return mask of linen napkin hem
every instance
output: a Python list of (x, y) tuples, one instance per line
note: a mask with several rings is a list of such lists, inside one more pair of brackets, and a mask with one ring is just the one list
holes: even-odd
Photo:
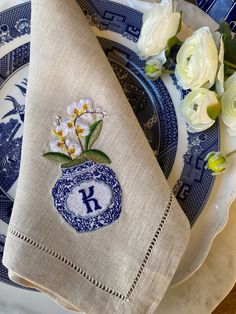
[[(92, 313), (90, 307), (86, 302), (77, 304), (74, 296), (76, 293), (90, 296), (93, 310), (93, 314), (98, 313), (125, 313), (152, 313), (156, 309), (164, 294), (172, 278), (181, 258), (188, 241), (189, 233), (185, 230), (190, 228), (188, 220), (177, 219), (178, 216), (176, 212), (179, 208), (170, 204), (177, 202), (171, 193), (171, 202), (168, 203), (165, 211), (161, 220), (154, 235), (153, 239), (145, 254), (143, 262), (128, 292), (115, 291), (106, 283), (99, 282), (92, 276), (78, 266), (78, 264), (43, 244), (38, 242), (11, 225), (9, 227), (7, 242), (8, 242), (7, 248), (15, 246), (16, 250), (26, 251), (29, 258), (22, 263), (20, 259), (17, 261), (18, 254), (14, 255), (14, 259), (10, 257), (11, 253), (6, 249), (3, 262), (9, 270), (10, 277), (12, 269), (15, 275), (11, 279), (20, 284), (33, 286), (37, 289), (43, 292), (68, 309), (81, 309), (88, 313)], [(179, 232), (176, 236), (174, 241), (170, 238), (171, 245), (164, 248), (158, 245), (158, 238), (155, 234), (161, 234), (163, 238), (168, 237), (168, 230), (177, 224), (179, 227)], [(33, 256), (38, 265), (38, 273), (31, 273), (28, 266), (32, 261), (31, 256)], [(44, 272), (44, 265), (51, 265), (51, 277), (49, 282), (47, 272)], [(162, 280), (163, 267), (169, 272), (169, 280)], [(103, 299), (104, 307), (98, 302), (96, 305), (96, 298)], [(150, 282), (155, 281), (155, 289), (150, 290)], [(161, 258), (164, 254), (169, 256), (169, 262)], [(81, 291), (79, 282), (82, 279), (83, 291)], [(61, 276), (68, 281), (61, 282)], [(149, 295), (148, 301), (144, 288)], [(59, 299), (66, 300), (63, 304)], [(111, 295), (113, 299), (111, 304), (110, 300)], [(174, 257), (172, 252), (176, 252)], [(157, 288), (162, 286), (162, 290)]]

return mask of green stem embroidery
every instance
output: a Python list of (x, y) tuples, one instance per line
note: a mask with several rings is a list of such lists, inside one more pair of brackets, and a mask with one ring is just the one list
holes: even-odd
[(65, 140), (63, 140), (63, 144), (65, 145), (66, 150), (69, 155), (71, 159), (73, 159), (71, 153), (70, 155), (69, 149), (67, 145)]

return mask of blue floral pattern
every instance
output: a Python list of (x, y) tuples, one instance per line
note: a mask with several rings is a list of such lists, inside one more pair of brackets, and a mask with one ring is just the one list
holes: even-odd
[[(6, 95), (4, 100), (10, 104), (12, 109), (7, 112), (4, 112), (0, 121), (0, 185), (1, 191), (0, 200), (0, 218), (6, 222), (8, 222), (10, 218), (11, 209), (13, 205), (13, 200), (9, 197), (8, 192), (18, 178), (20, 164), (21, 154), (22, 136), (18, 136), (18, 131), (22, 128), (24, 120), (25, 100), (27, 85), (27, 79), (25, 78), (14, 85), (14, 88), (20, 92), (21, 100), (18, 99), (10, 95)], [(2, 58), (0, 60), (0, 75), (1, 73), (0, 87), (4, 84), (8, 77), (29, 62), (29, 55), (30, 49), (29, 42), (15, 49)], [(22, 102), (22, 97), (24, 101)]]
[[(18, 177), (20, 164), (21, 153), (22, 137), (18, 137), (17, 134), (18, 130), (22, 127), (24, 120), (24, 113), (25, 105), (18, 102), (16, 98), (9, 95), (8, 94), (5, 98), (6, 101), (10, 101), (12, 105), (12, 109), (8, 112), (3, 115), (1, 120), (0, 127), (0, 186), (3, 191), (8, 192), (13, 184), (14, 184)], [(27, 79), (23, 79), (25, 80), (15, 85), (21, 92), (24, 98), (26, 94)], [(11, 116), (15, 117), (9, 119)]]
[(1, 12), (0, 29), (0, 46), (2, 46), (16, 38), (22, 36), (26, 34), (30, 34), (31, 24), (30, 26), (31, 12), (31, 4), (29, 1), (28, 3), (22, 4), (19, 5)]
[(166, 178), (168, 178), (173, 166), (177, 151), (178, 137), (178, 128), (176, 114), (172, 100), (162, 80), (152, 81), (148, 80), (143, 70), (145, 63), (131, 50), (113, 41), (102, 38), (98, 38), (99, 42), (105, 53), (115, 73), (144, 132)]

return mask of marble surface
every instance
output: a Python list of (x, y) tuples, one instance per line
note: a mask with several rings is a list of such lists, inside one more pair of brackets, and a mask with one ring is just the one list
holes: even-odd
[[(189, 279), (180, 285), (168, 290), (164, 298), (155, 313), (156, 314), (210, 314), (232, 289), (236, 281), (236, 210), (236, 200), (230, 208), (229, 219), (228, 223), (224, 230), (216, 237), (214, 241), (208, 257), (198, 271)], [(234, 312), (228, 314), (236, 314), (236, 308)]]

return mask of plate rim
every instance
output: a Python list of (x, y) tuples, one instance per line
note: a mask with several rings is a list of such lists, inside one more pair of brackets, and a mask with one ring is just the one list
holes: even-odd
[[(206, 240), (207, 244), (204, 249), (200, 250), (201, 254), (198, 254), (198, 256), (201, 256), (201, 261), (195, 268), (192, 272), (193, 273), (189, 274), (176, 284), (174, 285), (177, 285), (183, 282), (193, 275), (200, 267), (204, 261), (208, 254), (212, 245), (212, 243), (214, 239), (223, 229), (226, 225), (228, 220), (229, 210), (230, 206), (234, 199), (235, 199), (236, 195), (234, 195), (227, 201), (228, 203), (224, 208), (225, 215), (222, 215), (224, 219), (217, 225), (215, 229), (210, 228), (208, 228), (213, 230), (209, 233), (209, 235), (207, 241)], [(199, 12), (203, 13), (199, 8), (191, 4), (184, 1), (186, 6), (186, 7), (191, 6), (195, 8), (195, 11), (199, 13)], [(212, 18), (205, 13), (204, 13), (206, 17), (210, 20), (214, 20)], [(128, 1), (122, 0), (123, 2), (127, 2)], [(23, 4), (28, 3), (29, 3), (29, 1), (28, 1)], [(110, 1), (117, 2), (113, 0), (112, 0)], [(216, 223), (218, 222), (220, 221), (216, 221)], [(206, 206), (204, 207), (207, 207), (207, 203)]]

